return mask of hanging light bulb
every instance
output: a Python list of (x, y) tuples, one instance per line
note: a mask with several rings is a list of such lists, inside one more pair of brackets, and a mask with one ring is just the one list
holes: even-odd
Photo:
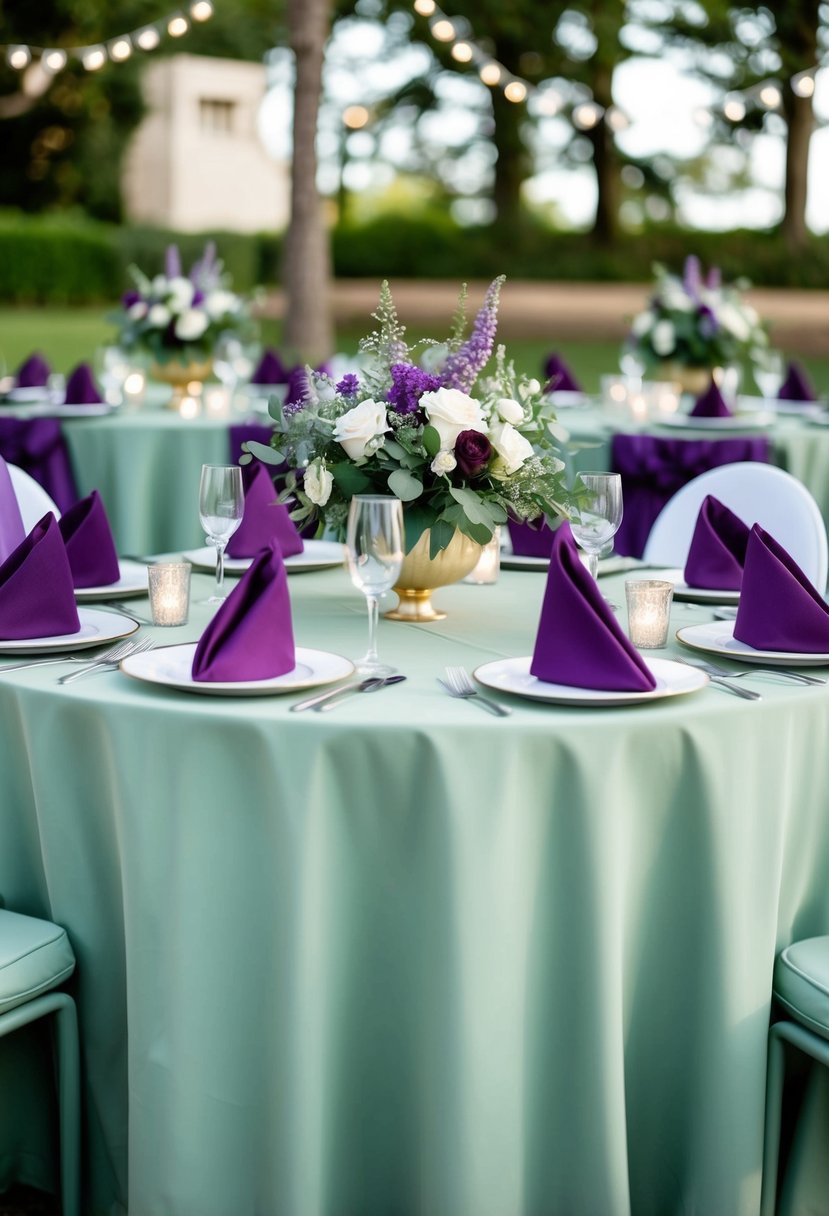
[(190, 15), (194, 21), (201, 22), (209, 20), (213, 15), (214, 11), (213, 4), (208, 0), (196, 0), (191, 4), (189, 9)]
[(782, 101), (782, 96), (779, 87), (775, 84), (767, 84), (762, 87), (759, 92), (759, 96), (760, 100), (765, 107), (769, 109), (775, 109), (779, 107)]
[(116, 62), (123, 62), (131, 56), (132, 52), (132, 44), (129, 37), (125, 35), (114, 40), (108, 44), (109, 58)]
[(148, 26), (139, 31), (135, 37), (135, 41), (140, 48), (145, 51), (150, 51), (158, 47), (160, 40), (160, 35), (158, 30), (153, 26)]
[(31, 53), (28, 46), (20, 45), (9, 46), (7, 53), (7, 60), (11, 68), (18, 70), (22, 70), (26, 68), (31, 60)]
[(500, 66), (493, 61), (485, 63), (480, 69), (479, 75), (482, 82), (491, 87), (498, 85), (501, 81), (502, 73)]
[(578, 104), (573, 110), (572, 115), (572, 119), (575, 126), (582, 130), (589, 130), (595, 127), (599, 123), (604, 112), (603, 108), (596, 102), (589, 101)]
[(430, 26), (430, 30), (433, 37), (437, 40), (443, 42), (447, 42), (451, 41), (455, 38), (456, 34), (455, 26), (447, 19), (444, 18), (433, 22)]
[(182, 14), (177, 14), (170, 19), (167, 25), (167, 31), (170, 36), (175, 38), (183, 36), (189, 28), (189, 24), (186, 18)]
[(504, 95), (507, 100), (513, 103), (519, 103), (525, 101), (527, 94), (527, 88), (525, 84), (518, 80), (511, 80), (504, 88)]
[(808, 98), (814, 95), (816, 85), (814, 76), (811, 71), (805, 71), (797, 74), (791, 79), (791, 87), (794, 94), (799, 97), (804, 98)]
[(96, 71), (103, 67), (107, 60), (106, 50), (101, 46), (91, 46), (83, 49), (80, 54), (81, 60), (86, 71)]
[(459, 63), (467, 63), (471, 61), (473, 57), (473, 50), (469, 43), (463, 41), (459, 41), (454, 44), (451, 50), (452, 57)]
[(435, 0), (414, 0), (414, 9), (420, 16), (428, 17), (434, 14), (436, 7)]
[(46, 70), (52, 73), (56, 73), (60, 71), (65, 67), (67, 60), (67, 55), (65, 51), (61, 49), (46, 49), (41, 58), (41, 63)]
[(746, 112), (746, 106), (742, 99), (735, 97), (726, 98), (723, 108), (724, 116), (730, 121), (735, 123), (740, 122), (745, 118)]

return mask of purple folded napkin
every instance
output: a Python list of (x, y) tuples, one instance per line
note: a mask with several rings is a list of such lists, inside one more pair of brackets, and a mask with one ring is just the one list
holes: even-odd
[(787, 374), (778, 394), (779, 399), (784, 400), (810, 402), (817, 400), (817, 394), (805, 370), (799, 363), (792, 361), (788, 364)]
[(560, 533), (566, 533), (575, 545), (568, 521), (563, 521), (555, 532), (544, 518), (528, 523), (510, 519), (507, 524), (513, 555), (543, 558), (549, 558), (554, 538)]
[(732, 412), (723, 397), (719, 388), (712, 378), (708, 387), (697, 400), (689, 415), (693, 417), (731, 417)]
[(50, 365), (39, 352), (35, 352), (18, 368), (15, 379), (16, 387), (20, 388), (43, 387), (47, 385), (51, 369)]
[(276, 543), (272, 541), (257, 556), (204, 631), (197, 646), (192, 665), (192, 679), (199, 681), (228, 682), (264, 680), (290, 672), (296, 665), (290, 600), (284, 564)]
[(270, 385), (287, 383), (288, 377), (288, 371), (277, 352), (268, 347), (263, 353), (258, 364), (251, 377), (251, 383), (259, 385)]
[(3, 562), (24, 539), (26, 534), (19, 506), (6, 461), (0, 455), (0, 562)]
[(557, 353), (553, 352), (546, 358), (544, 366), (544, 372), (546, 379), (546, 386), (545, 391), (550, 392), (558, 391), (579, 392), (583, 391), (582, 387), (564, 360)]
[(749, 536), (749, 526), (714, 496), (707, 495), (700, 508), (686, 561), (684, 576), (686, 584), (691, 587), (725, 590), (740, 590)]
[(66, 549), (75, 588), (95, 587), (111, 585), (120, 579), (120, 571), (118, 557), (107, 515), (99, 493), (95, 490), (87, 497), (74, 504), (60, 519), (59, 526)]
[(65, 404), (70, 405), (98, 404), (102, 402), (102, 398), (96, 385), (92, 371), (88, 364), (82, 362), (77, 365), (67, 378), (65, 392)]
[(758, 650), (824, 654), (829, 652), (829, 607), (818, 591), (783, 547), (759, 525), (754, 524), (749, 537), (739, 606), (734, 628), (734, 638)]
[(254, 462), (243, 467), (244, 513), (240, 526), (230, 539), (227, 548), (227, 555), (234, 558), (253, 557), (273, 539), (277, 541), (283, 558), (303, 552), (304, 546), (303, 540), (290, 517), (287, 506), (276, 502), (276, 492), (271, 478), (262, 464)]
[(644, 661), (622, 630), (594, 580), (582, 563), (570, 536), (560, 529), (554, 540), (538, 632), (530, 672), (542, 681), (584, 688), (611, 691), (651, 691), (657, 683)]
[(0, 567), (0, 640), (21, 640), (77, 633), (80, 629), (69, 562), (55, 515), (50, 512), (42, 518)]

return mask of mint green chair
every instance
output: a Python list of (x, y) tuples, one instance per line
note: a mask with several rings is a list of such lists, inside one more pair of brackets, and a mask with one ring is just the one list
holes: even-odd
[(777, 1198), (777, 1182), (781, 1124), (781, 1113), (786, 1061), (786, 1046), (791, 1045), (823, 1065), (829, 1067), (829, 935), (798, 941), (785, 948), (776, 959), (774, 975), (774, 997), (794, 1020), (781, 1020), (770, 1028), (766, 1092), (766, 1115), (761, 1206), (760, 1216), (774, 1216)]
[(0, 1038), (42, 1017), (55, 1014), (58, 1083), (62, 1216), (80, 1216), (80, 1094), (78, 1037), (75, 1005), (68, 993), (53, 991), (74, 972), (75, 958), (65, 930), (50, 922), (15, 913), (0, 907)]

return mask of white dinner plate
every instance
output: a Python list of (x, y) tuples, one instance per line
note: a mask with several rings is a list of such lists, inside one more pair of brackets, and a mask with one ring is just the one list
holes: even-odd
[[(285, 569), (290, 573), (296, 573), (324, 569), (344, 565), (344, 546), (338, 542), (305, 540), (303, 552), (285, 558)], [(216, 550), (212, 547), (206, 546), (196, 550), (185, 552), (183, 556), (185, 560), (191, 562), (195, 569), (214, 572), (216, 567)], [(226, 574), (242, 574), (250, 567), (253, 558), (234, 558), (225, 556), (224, 569)]]
[(591, 399), (589, 395), (583, 391), (563, 390), (554, 390), (546, 396), (555, 408), (570, 408), (581, 407), (590, 404)]
[(750, 663), (761, 663), (765, 665), (805, 666), (829, 666), (829, 653), (806, 653), (790, 651), (771, 651), (756, 649), (734, 638), (734, 622), (716, 620), (712, 622), (682, 628), (677, 631), (676, 637), (683, 644), (693, 649)]
[(763, 430), (773, 425), (776, 416), (771, 412), (754, 411), (744, 414), (735, 414), (723, 417), (694, 417), (684, 414), (667, 415), (659, 418), (658, 425), (674, 428), (685, 429), (719, 431), (742, 430)]
[(765, 412), (770, 410), (777, 414), (789, 414), (804, 417), (809, 417), (820, 413), (824, 407), (820, 402), (812, 401), (803, 401), (740, 395), (738, 401), (741, 408), (751, 411)]
[(641, 571), (642, 579), (658, 579), (674, 583), (674, 599), (681, 601), (704, 604), (709, 603), (720, 605), (738, 605), (740, 594), (739, 590), (714, 589), (691, 587), (686, 584), (684, 578), (684, 569), (672, 569)]
[(120, 578), (112, 584), (74, 589), (76, 601), (85, 603), (148, 595), (147, 565), (127, 559), (121, 559), (119, 562)]
[(706, 673), (672, 660), (649, 658), (644, 660), (656, 680), (656, 688), (645, 692), (619, 692), (582, 688), (542, 681), (530, 674), (531, 657), (501, 659), (482, 665), (472, 673), (479, 682), (496, 691), (551, 704), (576, 706), (605, 707), (645, 703), (696, 691), (706, 686), (708, 679)]
[(129, 636), (138, 630), (140, 624), (130, 617), (107, 610), (82, 607), (77, 608), (81, 626), (79, 632), (40, 638), (0, 640), (0, 655), (11, 655), (45, 653), (70, 653), (74, 651), (103, 645)]
[(128, 657), (119, 666), (126, 675), (151, 683), (187, 692), (223, 696), (272, 695), (290, 693), (336, 682), (350, 675), (354, 670), (354, 664), (342, 656), (320, 650), (296, 647), (296, 665), (293, 670), (280, 676), (254, 681), (221, 682), (197, 681), (192, 677), (191, 670), (197, 642), (155, 649)]
[(48, 386), (31, 386), (29, 387), (17, 387), (10, 389), (7, 395), (8, 400), (19, 403), (52, 402), (52, 392)]
[(54, 407), (54, 415), (64, 418), (72, 418), (95, 417), (110, 414), (117, 408), (112, 403), (104, 402), (96, 402), (94, 403), (60, 404)]
[(500, 566), (506, 570), (525, 570), (546, 572), (549, 567), (549, 557), (513, 554), (509, 552), (503, 552), (500, 556)]

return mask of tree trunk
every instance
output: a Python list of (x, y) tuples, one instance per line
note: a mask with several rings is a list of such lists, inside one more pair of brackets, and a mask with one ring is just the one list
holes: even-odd
[(784, 94), (784, 111), (787, 124), (785, 179), (785, 209), (781, 229), (787, 246), (793, 253), (802, 250), (808, 242), (809, 232), (806, 222), (809, 150), (813, 124), (813, 106), (811, 97), (799, 97), (792, 92), (790, 84), (786, 84)]
[(500, 89), (495, 88), (492, 93), (494, 128), (492, 136), (497, 155), (494, 174), (493, 197), (496, 221), (500, 226), (512, 229), (515, 235), (519, 234), (522, 211), (521, 192), (524, 181), (531, 175), (531, 159), (522, 131), (526, 118), (525, 105), (512, 103), (505, 99)]
[(287, 10), (290, 42), (295, 58), (295, 72), (291, 199), (291, 212), (284, 253), (284, 283), (286, 294), (285, 344), (305, 361), (315, 364), (331, 355), (335, 347), (330, 304), (330, 284), (331, 272), (329, 239), (316, 182), (317, 165), (316, 138), (325, 44), (330, 30), (332, 0), (288, 0)]
[(593, 163), (597, 187), (597, 203), (591, 235), (598, 244), (610, 246), (616, 241), (619, 232), (620, 172), (613, 133), (604, 116), (588, 133), (593, 150)]

